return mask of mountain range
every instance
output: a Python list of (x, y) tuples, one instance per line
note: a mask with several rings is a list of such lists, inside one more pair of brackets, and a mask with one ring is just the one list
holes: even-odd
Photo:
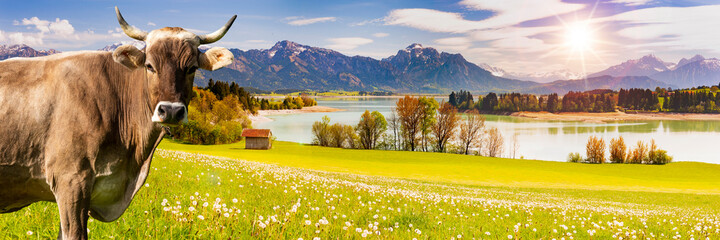
[[(446, 93), (462, 89), (477, 92), (508, 92), (512, 91), (542, 94), (555, 92), (563, 94), (569, 91), (582, 91), (603, 88), (617, 90), (621, 88), (650, 88), (661, 87), (684, 88), (702, 85), (716, 85), (720, 80), (720, 60), (697, 55), (689, 59), (683, 58), (677, 63), (666, 62), (653, 55), (627, 61), (586, 77), (581, 74), (566, 70), (542, 73), (512, 73), (485, 63), (477, 65), (466, 60), (462, 55), (443, 52), (415, 43), (382, 60), (359, 56), (348, 56), (330, 49), (313, 47), (286, 40), (277, 43), (269, 49), (254, 49), (250, 50), (228, 49), (234, 54), (235, 60), (231, 65), (213, 72), (202, 70), (196, 75), (195, 85), (205, 86), (210, 79), (237, 83), (241, 86), (268, 90), (291, 89), (324, 90), (354, 90), (371, 91), (378, 90), (411, 93)], [(49, 55), (60, 52), (52, 49), (39, 51), (25, 45), (0, 46), (0, 60), (15, 57), (31, 57)], [(146, 45), (140, 41), (127, 41), (109, 45), (98, 50), (113, 51), (119, 46), (131, 44), (141, 49)]]
[(460, 54), (446, 53), (415, 43), (404, 49), (399, 50), (396, 54), (380, 60), (361, 56), (347, 56), (334, 50), (309, 46), (289, 41), (279, 41), (271, 49), (245, 51), (237, 49), (229, 49), (236, 56), (233, 64), (213, 72), (203, 71), (199, 74), (197, 83), (202, 85), (206, 79), (211, 79), (235, 82), (242, 86), (248, 86), (266, 90), (289, 89), (334, 90), (360, 90), (367, 91), (380, 90), (398, 92), (429, 93), (445, 93), (462, 89), (480, 92), (497, 91), (506, 91), (514, 89), (521, 89), (537, 85), (535, 82), (516, 80), (495, 76), (481, 67), (469, 62)]
[(696, 55), (689, 59), (683, 58), (677, 63), (666, 62), (659, 58), (653, 55), (647, 55), (640, 58), (626, 61), (618, 65), (612, 66), (605, 70), (587, 76), (594, 77), (606, 75), (615, 77), (626, 76), (646, 76), (659, 81), (682, 88), (687, 88), (705, 85), (707, 86), (716, 85), (720, 82), (720, 61), (716, 58), (706, 58), (700, 55)]
[(53, 49), (46, 50), (42, 50), (38, 51), (26, 45), (22, 44), (20, 45), (10, 45), (8, 46), (4, 45), (0, 45), (0, 60), (16, 57), (34, 57), (50, 55), (55, 54), (60, 52)]
[(494, 75), (500, 77), (529, 81), (532, 81), (542, 83), (546, 83), (558, 80), (575, 79), (580, 79), (585, 77), (585, 75), (581, 73), (576, 72), (566, 69), (547, 72), (532, 72), (528, 73), (512, 72), (507, 71), (498, 67), (492, 66), (486, 63), (477, 65), (490, 72)]

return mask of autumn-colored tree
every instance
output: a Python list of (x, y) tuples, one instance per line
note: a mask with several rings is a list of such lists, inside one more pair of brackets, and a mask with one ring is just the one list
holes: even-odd
[(605, 143), (603, 139), (595, 136), (591, 136), (588, 140), (586, 147), (587, 161), (589, 163), (596, 163), (600, 164), (605, 162), (605, 153), (606, 147)]
[(401, 125), (403, 142), (406, 150), (415, 151), (418, 144), (418, 136), (421, 130), (421, 127), (424, 114), (424, 109), (420, 105), (418, 98), (411, 97), (406, 95), (405, 97), (398, 100), (396, 104), (396, 111)]
[(648, 149), (647, 144), (641, 141), (638, 141), (636, 147), (631, 153), (628, 157), (627, 163), (640, 164), (641, 164), (646, 161), (648, 154)]
[(330, 129), (330, 125), (329, 122), (330, 120), (328, 116), (324, 116), (321, 121), (317, 121), (313, 123), (312, 127), (313, 141), (314, 144), (322, 146), (329, 146), (330, 142), (330, 137), (329, 133)]
[(436, 139), (435, 150), (439, 152), (445, 152), (447, 142), (455, 136), (455, 130), (460, 120), (460, 118), (457, 113), (457, 109), (449, 103), (444, 102), (438, 110), (437, 123), (432, 126), (432, 132)]
[(366, 110), (361, 117), (360, 121), (356, 128), (359, 137), (360, 147), (367, 149), (374, 149), (377, 145), (379, 139), (387, 129), (387, 122), (382, 114), (376, 111), (371, 112)]
[(421, 137), (420, 141), (423, 151), (428, 151), (429, 134), (431, 133), (433, 126), (437, 123), (436, 115), (439, 105), (435, 99), (427, 97), (421, 97), (418, 99), (422, 113), (422, 118), (420, 126), (420, 133)]
[(626, 145), (622, 136), (619, 137), (615, 139), (610, 139), (610, 147), (609, 145), (610, 151), (610, 162), (615, 163), (623, 163), (626, 161), (627, 149)]
[(243, 129), (250, 127), (251, 123), (247, 117), (247, 113), (235, 95), (229, 95), (220, 100), (211, 92), (206, 90), (195, 88), (188, 110), (188, 122), (180, 124), (179, 126), (173, 127), (173, 138), (195, 144), (219, 144), (236, 142), (242, 139), (241, 134)]
[(339, 147), (337, 148), (343, 147), (346, 137), (344, 130), (344, 128), (340, 123), (336, 123), (329, 126), (329, 146), (332, 147)]
[(502, 155), (504, 147), (504, 139), (503, 137), (497, 128), (494, 127), (487, 131), (487, 139), (485, 140), (486, 150), (486, 155), (490, 157), (499, 157)]
[(484, 128), (485, 120), (483, 116), (479, 114), (477, 110), (472, 110), (466, 115), (466, 119), (462, 123), (460, 128), (460, 132), (459, 139), (462, 146), (462, 152), (467, 155), (471, 146), (480, 145), (482, 137), (482, 129)]

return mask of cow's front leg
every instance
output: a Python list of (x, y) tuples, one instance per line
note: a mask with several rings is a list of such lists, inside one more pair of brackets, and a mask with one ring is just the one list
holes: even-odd
[(55, 179), (55, 194), (60, 216), (60, 232), (62, 239), (87, 239), (87, 223), (89, 216), (91, 191), (92, 187), (92, 179), (91, 174), (82, 173), (66, 174)]

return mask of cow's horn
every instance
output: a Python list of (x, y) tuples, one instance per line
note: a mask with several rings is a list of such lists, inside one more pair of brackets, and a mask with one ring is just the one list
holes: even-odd
[(238, 15), (234, 15), (225, 25), (216, 31), (212, 33), (198, 36), (200, 40), (200, 44), (209, 44), (217, 41), (221, 39), (227, 32), (232, 25), (237, 16)]
[(144, 41), (148, 33), (135, 27), (128, 24), (123, 17), (120, 12), (117, 6), (116, 5), (115, 9), (118, 21), (125, 34), (132, 38), (133, 38), (137, 40)]

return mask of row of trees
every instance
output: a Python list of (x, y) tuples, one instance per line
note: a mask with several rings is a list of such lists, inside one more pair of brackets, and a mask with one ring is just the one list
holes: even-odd
[(195, 95), (188, 106), (188, 117), (189, 121), (173, 128), (173, 138), (186, 142), (194, 144), (220, 144), (236, 142), (241, 140), (241, 134), (243, 129), (251, 126), (251, 122), (247, 117), (245, 109), (242, 102), (234, 95), (227, 95), (221, 100), (212, 92), (206, 90), (195, 88), (194, 91)]
[(476, 110), (482, 112), (508, 112), (529, 111), (568, 112), (607, 112), (614, 111), (616, 103), (615, 94), (609, 90), (596, 90), (585, 92), (570, 92), (563, 96), (561, 101), (558, 94), (543, 95), (539, 97), (532, 94), (510, 93), (498, 95), (492, 92), (484, 96), (479, 96), (476, 102), (472, 97), (472, 94), (466, 91), (452, 92), (449, 97), (449, 103), (453, 106), (463, 111)]
[(720, 113), (720, 94), (715, 93), (712, 91), (688, 91), (678, 90), (667, 94), (663, 98), (663, 110), (677, 112), (706, 113)]
[(485, 118), (475, 110), (463, 118), (458, 114), (457, 108), (446, 102), (440, 103), (431, 98), (422, 97), (418, 98), (406, 96), (396, 101), (396, 107), (388, 119), (377, 111), (373, 112), (366, 111), (361, 117), (357, 126), (351, 126), (338, 123), (330, 124), (330, 119), (326, 117), (314, 123), (312, 129), (314, 139), (312, 143), (323, 146), (353, 148), (415, 151), (425, 151), (448, 152), (464, 154), (474, 154), (498, 157), (504, 152), (504, 140), (497, 128), (485, 129)]
[(657, 93), (647, 89), (632, 88), (627, 90), (621, 88), (618, 94), (618, 101), (617, 105), (624, 108), (628, 109), (641, 110), (656, 110), (660, 109), (659, 101)]
[(579, 162), (600, 164), (608, 161), (611, 163), (648, 164), (666, 164), (672, 162), (672, 157), (668, 155), (666, 151), (658, 148), (654, 140), (651, 140), (650, 146), (641, 141), (638, 141), (635, 148), (631, 150), (627, 147), (622, 136), (610, 140), (609, 149), (609, 155), (606, 159), (606, 145), (604, 139), (592, 135), (588, 140), (586, 147), (586, 159), (582, 158), (579, 153), (570, 153), (568, 157), (568, 162)]
[(245, 91), (243, 87), (239, 87), (236, 83), (233, 82), (229, 84), (225, 82), (217, 81), (210, 79), (207, 87), (202, 89), (214, 94), (218, 100), (222, 100), (228, 96), (233, 96), (238, 99), (242, 105), (244, 110), (247, 110), (254, 114), (259, 110), (270, 110), (293, 109), (299, 109), (303, 107), (312, 106), (317, 104), (315, 100), (306, 94), (300, 94), (300, 96), (294, 97), (288, 96), (281, 101), (274, 101), (266, 99), (262, 99), (255, 97), (249, 92)]

